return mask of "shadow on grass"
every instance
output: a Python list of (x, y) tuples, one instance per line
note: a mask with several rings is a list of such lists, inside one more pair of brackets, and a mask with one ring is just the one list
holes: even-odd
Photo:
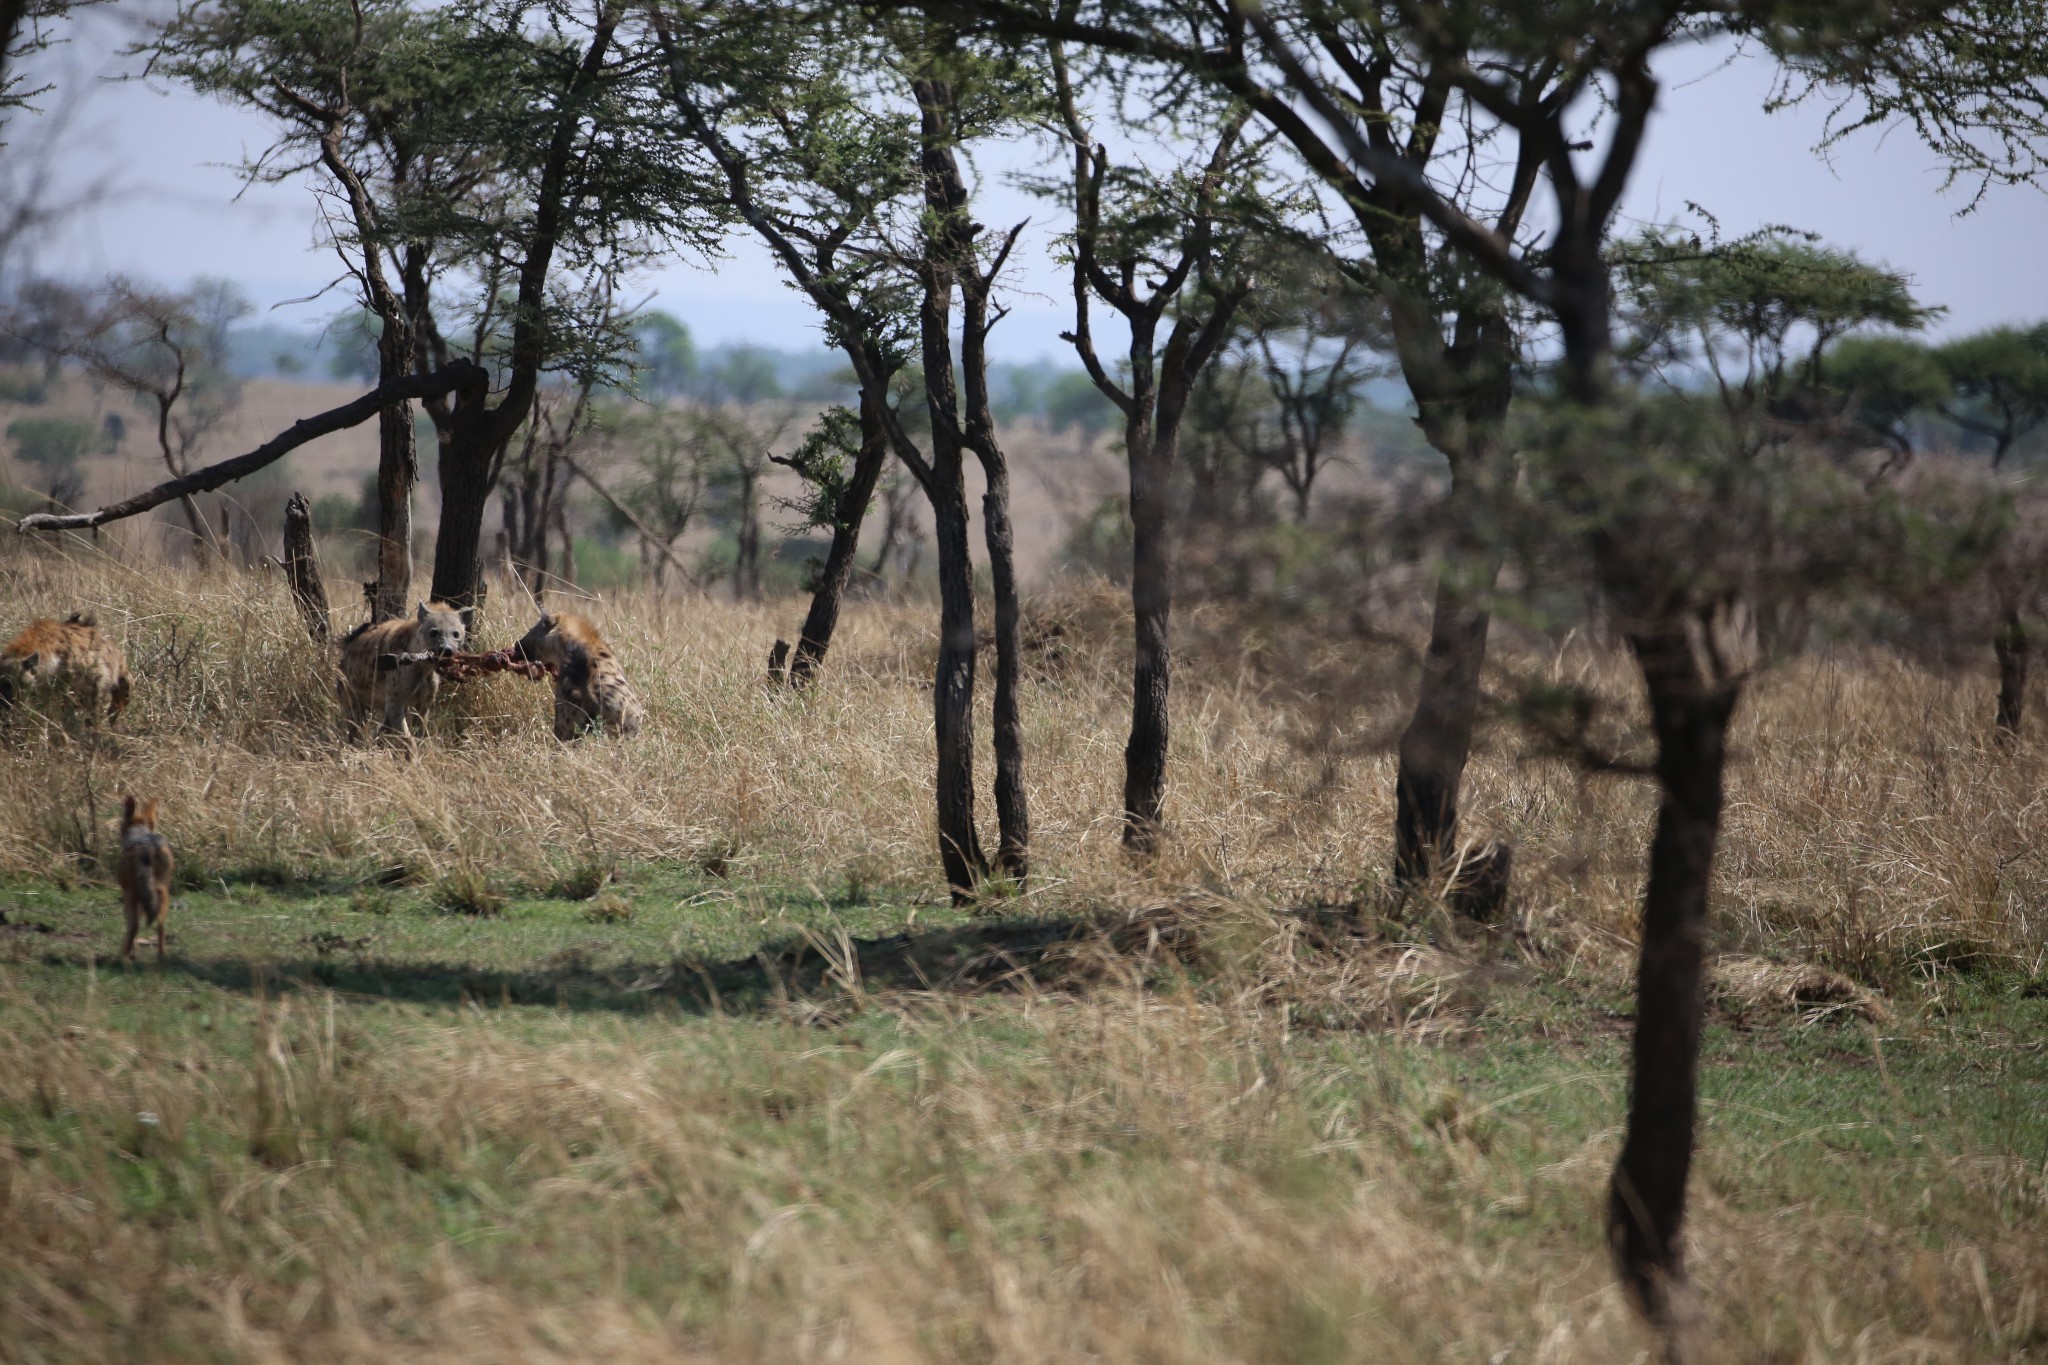
[(564, 949), (523, 970), (497, 970), (456, 963), (394, 960), (343, 950), (315, 956), (263, 961), (237, 957), (173, 958), (165, 968), (226, 990), (275, 993), (317, 988), (359, 997), (430, 1004), (527, 1005), (630, 1012), (671, 1010), (694, 1014), (751, 1012), (868, 989), (980, 992), (1069, 979), (1097, 947), (1128, 938), (1128, 925), (1085, 916), (995, 921), (873, 938), (812, 936), (765, 945), (750, 957), (719, 961), (690, 960), (596, 965), (577, 949)]

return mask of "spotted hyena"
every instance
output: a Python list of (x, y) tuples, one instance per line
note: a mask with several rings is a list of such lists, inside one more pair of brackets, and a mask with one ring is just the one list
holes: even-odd
[(341, 644), (337, 690), (345, 727), (351, 738), (361, 739), (367, 727), (375, 733), (389, 733), (409, 742), (415, 733), (411, 722), (417, 717), (421, 727), (439, 689), (441, 679), (434, 663), (410, 663), (391, 670), (380, 670), (377, 663), (382, 655), (422, 653), (445, 657), (464, 650), (470, 622), (470, 611), (437, 601), (419, 603), (415, 615), (357, 627)]
[(574, 740), (594, 726), (604, 732), (625, 735), (637, 734), (644, 717), (643, 708), (624, 677), (621, 665), (591, 623), (581, 615), (544, 613), (513, 649), (514, 656), (552, 665), (555, 671), (554, 734), (561, 740)]
[(92, 716), (104, 714), (110, 721), (118, 717), (128, 702), (132, 683), (121, 651), (110, 637), (98, 629), (92, 616), (74, 613), (61, 622), (46, 618), (33, 621), (0, 651), (0, 707), (40, 697), (59, 703), (67, 703)]

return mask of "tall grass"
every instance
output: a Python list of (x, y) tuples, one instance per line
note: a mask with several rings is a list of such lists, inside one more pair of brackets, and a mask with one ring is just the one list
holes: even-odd
[[(866, 606), (849, 613), (820, 682), (802, 695), (765, 685), (766, 643), (790, 628), (796, 605), (626, 594), (589, 604), (649, 708), (649, 726), (636, 741), (558, 745), (548, 732), (546, 687), (499, 674), (449, 694), (418, 759), (340, 740), (331, 690), (332, 650), (307, 641), (276, 578), (224, 571), (198, 579), (58, 554), (12, 552), (0, 564), (9, 628), (33, 615), (92, 609), (126, 649), (137, 684), (128, 714), (113, 734), (54, 744), (18, 725), (0, 749), (0, 869), (42, 875), (93, 874), (121, 790), (160, 797), (188, 879), (390, 875), (540, 879), (621, 861), (697, 858), (743, 874), (828, 887), (887, 885), (909, 895), (941, 895), (930, 796), (929, 666), (935, 649), (932, 613), (918, 606)], [(1845, 648), (1804, 657), (1764, 676), (1745, 701), (1737, 733), (1716, 913), (1722, 947), (1819, 963), (1886, 990), (1940, 967), (2001, 961), (2038, 974), (2048, 962), (2048, 868), (2042, 861), (2044, 749), (2002, 750), (1988, 741), (1989, 677), (1928, 671), (1874, 651)], [(1342, 901), (1382, 883), (1389, 846), (1393, 736), (1410, 699), (1395, 650), (1330, 640), (1278, 641), (1217, 605), (1183, 612), (1170, 795), (1171, 855), (1140, 877), (1117, 849), (1128, 642), (1115, 594), (1072, 587), (1040, 597), (1032, 612), (1061, 625), (1026, 677), (1026, 737), (1039, 907), (1153, 904), (1192, 891), (1263, 906)], [(1523, 928), (1579, 953), (1627, 955), (1653, 800), (1645, 782), (1585, 774), (1502, 723), (1483, 735), (1467, 784), (1466, 835), (1516, 843)], [(1589, 684), (1623, 717), (1638, 709), (1627, 661), (1576, 637), (1562, 646), (1509, 641), (1497, 668)], [(525, 624), (501, 610), (484, 629), (501, 642)]]

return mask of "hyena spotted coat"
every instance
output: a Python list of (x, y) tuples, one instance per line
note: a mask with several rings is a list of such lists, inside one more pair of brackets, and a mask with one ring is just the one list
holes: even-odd
[(128, 702), (132, 683), (121, 651), (110, 637), (99, 630), (93, 617), (74, 612), (61, 622), (45, 618), (33, 621), (0, 651), (0, 706), (9, 705), (32, 690), (68, 694), (78, 707), (94, 715), (104, 713), (110, 721), (118, 717)]
[(555, 671), (554, 733), (559, 740), (575, 740), (594, 725), (608, 733), (632, 736), (641, 726), (645, 713), (611, 650), (586, 618), (572, 614), (544, 614), (513, 648), (513, 656), (552, 665)]
[(419, 604), (415, 616), (359, 626), (342, 641), (337, 689), (345, 727), (352, 739), (361, 739), (373, 713), (379, 718), (374, 730), (410, 741), (414, 733), (410, 723), (415, 716), (424, 728), (425, 718), (437, 694), (441, 679), (433, 663), (408, 664), (387, 672), (377, 668), (378, 657), (388, 654), (423, 653), (446, 657), (465, 649), (470, 613), (439, 601)]

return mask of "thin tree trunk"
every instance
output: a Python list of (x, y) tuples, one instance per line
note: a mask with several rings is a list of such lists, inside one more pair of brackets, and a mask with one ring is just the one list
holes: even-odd
[(739, 523), (736, 535), (736, 556), (734, 572), (734, 596), (736, 601), (756, 600), (761, 594), (760, 563), (761, 532), (758, 488), (760, 473), (743, 462), (740, 468), (740, 498)]
[[(1456, 851), (1459, 794), (1473, 739), (1490, 623), (1489, 612), (1471, 603), (1454, 564), (1440, 574), (1415, 710), (1399, 744), (1394, 867), (1397, 883), (1406, 887), (1427, 882)], [(1497, 572), (1497, 560), (1486, 577)]]
[(577, 572), (573, 541), (566, 517), (566, 500), (557, 502), (554, 511), (554, 519), (558, 538), (561, 545), (561, 578), (566, 585), (573, 588), (577, 583)]
[(1993, 638), (2000, 683), (1995, 716), (1997, 739), (2002, 745), (2017, 743), (2021, 729), (2029, 664), (2030, 644), (2020, 612), (2010, 609)]
[(967, 506), (957, 451), (951, 460), (934, 458), (935, 485), (928, 490), (934, 513), (941, 598), (940, 637), (933, 696), (936, 749), (936, 805), (942, 866), (955, 903), (969, 902), (989, 869), (975, 826), (973, 772), (973, 699), (975, 683), (975, 628)]
[(993, 743), (996, 768), (994, 793), (999, 827), (997, 863), (1003, 874), (1020, 884), (1029, 876), (1029, 806), (1023, 773), (1024, 752), (1021, 713), (1021, 604), (1017, 581), (1007, 465), (999, 449), (992, 447), (981, 455), (988, 482), (984, 498), (985, 535), (991, 566), (996, 666), (993, 706)]
[[(975, 452), (984, 474), (984, 534), (990, 562), (996, 671), (992, 718), (998, 836), (997, 866), (1020, 887), (1028, 877), (1030, 834), (1028, 796), (1024, 778), (1024, 745), (1021, 712), (1021, 604), (1016, 567), (1008, 461), (997, 437), (989, 396), (986, 342), (992, 323), (990, 315), (990, 288), (1017, 237), (1014, 230), (985, 272), (973, 258), (960, 262), (963, 302), (962, 363), (967, 443)], [(954, 176), (958, 176), (957, 162), (948, 154)]]
[(1727, 733), (1740, 694), (1746, 664), (1720, 643), (1739, 602), (1714, 611), (1696, 604), (1630, 622), (1627, 633), (1646, 685), (1657, 748), (1655, 769), (1661, 797), (1643, 902), (1629, 1111), (1624, 1145), (1610, 1183), (1607, 1230), (1620, 1275), (1652, 1321), (1668, 1329), (1675, 1324), (1674, 1294), (1685, 1284), (1682, 1237), (1696, 1120), (1698, 1062), (1711, 873), (1722, 816)]
[(920, 110), (921, 160), (927, 213), (921, 272), (920, 345), (927, 405), (932, 417), (930, 459), (921, 479), (933, 510), (941, 597), (940, 640), (934, 682), (937, 822), (943, 868), (956, 905), (971, 900), (989, 870), (974, 818), (973, 753), (973, 705), (976, 651), (969, 516), (964, 487), (962, 435), (951, 345), (951, 300), (961, 263), (972, 258), (974, 225), (968, 219), (966, 194), (953, 153), (953, 91), (949, 82), (918, 78), (912, 84)]
[(861, 530), (890, 451), (888, 431), (879, 407), (881, 396), (870, 397), (864, 388), (861, 397), (862, 442), (851, 475), (833, 509), (833, 538), (785, 676), (792, 686), (806, 685), (821, 667), (836, 627), (847, 586), (854, 569)]
[[(401, 401), (385, 408), (379, 415), (379, 464), (377, 477), (378, 535), (377, 586), (372, 619), (382, 621), (404, 616), (411, 610), (410, 596), (413, 576), (411, 495), (417, 476), (415, 437), (410, 401)], [(410, 372), (410, 364), (398, 368), (382, 367), (380, 384)]]
[[(1445, 508), (1451, 554), (1439, 577), (1430, 635), (1414, 711), (1400, 743), (1396, 784), (1395, 881), (1403, 889), (1427, 882), (1456, 851), (1462, 777), (1471, 752), (1490, 626), (1490, 615), (1470, 594), (1489, 594), (1500, 571), (1501, 554), (1473, 525), (1474, 504), (1505, 458), (1501, 433), (1512, 398), (1514, 336), (1496, 301), (1487, 295), (1458, 308), (1452, 344), (1446, 345), (1437, 311), (1409, 292), (1396, 292), (1390, 312), (1399, 340), (1403, 373), (1417, 405), (1424, 435), (1449, 463), (1452, 483)], [(1492, 855), (1504, 876), (1512, 856), (1503, 849)], [(1491, 910), (1487, 898), (1452, 897)], [(1412, 249), (1421, 243), (1404, 236)]]
[(1137, 853), (1155, 852), (1163, 833), (1163, 810), (1169, 737), (1171, 562), (1168, 462), (1148, 439), (1129, 444), (1130, 508), (1133, 526), (1133, 563), (1131, 593), (1134, 622), (1134, 656), (1131, 726), (1125, 754), (1124, 847)]

